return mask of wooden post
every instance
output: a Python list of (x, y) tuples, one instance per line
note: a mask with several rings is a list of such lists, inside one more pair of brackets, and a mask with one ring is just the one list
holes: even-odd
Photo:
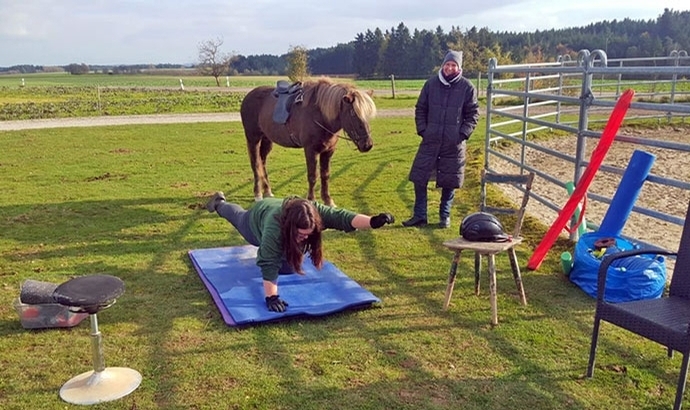
[(395, 83), (395, 79), (394, 74), (391, 74), (390, 77), (391, 81), (392, 97), (394, 99), (396, 98)]

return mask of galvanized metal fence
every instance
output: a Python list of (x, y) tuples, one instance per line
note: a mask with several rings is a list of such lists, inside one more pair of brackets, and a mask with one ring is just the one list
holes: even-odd
[[(690, 166), (681, 164), (690, 163), (690, 127), (685, 128), (685, 121), (690, 115), (690, 59), (686, 51), (675, 51), (666, 57), (630, 59), (608, 59), (604, 50), (581, 50), (575, 60), (564, 56), (558, 62), (499, 66), (495, 59), (490, 60), (488, 70), (485, 152), (485, 168), (500, 172), (535, 172), (537, 178), (534, 184), (532, 198), (543, 218), (554, 221), (568, 197), (568, 182), (578, 182), (588, 163), (588, 153), (601, 136), (601, 130), (618, 98), (626, 89), (635, 89), (635, 97), (612, 147), (617, 154), (608, 154), (587, 195), (588, 203), (585, 218), (589, 230), (596, 230), (615, 193), (615, 189), (626, 169), (627, 160), (635, 149), (652, 153), (657, 159), (641, 190), (622, 236), (644, 245), (676, 249), (690, 196)], [(573, 217), (571, 239), (576, 240), (578, 236)], [(628, 234), (627, 225), (639, 224), (632, 234)]]

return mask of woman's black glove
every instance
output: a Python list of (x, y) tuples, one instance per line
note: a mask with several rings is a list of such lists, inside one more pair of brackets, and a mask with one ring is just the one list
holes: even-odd
[(373, 230), (381, 227), (386, 224), (392, 224), (395, 220), (393, 216), (389, 213), (381, 213), (377, 215), (370, 218), (370, 226)]
[(272, 295), (274, 296), (265, 297), (266, 305), (269, 311), (278, 312), (282, 312), (286, 311), (288, 304), (286, 301), (280, 299), (279, 295)]

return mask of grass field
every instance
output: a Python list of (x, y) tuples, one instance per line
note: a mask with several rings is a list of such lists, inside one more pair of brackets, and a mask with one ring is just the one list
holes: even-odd
[[(183, 79), (184, 89), (180, 88), (178, 78), (169, 76), (92, 74), (88, 75), (70, 75), (62, 73), (34, 74), (30, 76), (8, 75), (0, 76), (0, 120), (17, 120), (78, 117), (149, 114), (238, 112), (242, 99), (249, 89), (262, 85), (274, 85), (280, 77), (232, 77), (231, 86), (217, 87), (211, 77), (190, 76)], [(422, 80), (404, 80), (397, 83), (398, 90), (394, 99), (388, 82), (381, 81), (367, 81), (357, 86), (366, 90), (375, 90), (374, 98), (379, 109), (411, 107), (422, 85)], [(335, 81), (347, 82), (351, 80), (342, 79)]]
[[(473, 295), (472, 258), (464, 258), (449, 311), (441, 311), (451, 253), (442, 246), (443, 240), (455, 237), (461, 217), (478, 209), (478, 175), (482, 164), (483, 120), (470, 142), (466, 185), (456, 196), (452, 230), (404, 228), (398, 223), (376, 231), (348, 233), (326, 232), (325, 257), (383, 301), (379, 307), (312, 320), (299, 320), (238, 330), (226, 326), (187, 257), (188, 250), (244, 244), (228, 223), (202, 209), (208, 194), (222, 189), (232, 201), (252, 205), (252, 182), (240, 123), (128, 126), (0, 132), (3, 144), (0, 210), (0, 401), (2, 409), (72, 409), (57, 396), (60, 386), (70, 378), (91, 368), (89, 329), (87, 321), (72, 329), (23, 330), (12, 305), (24, 280), (33, 279), (59, 283), (74, 276), (103, 272), (121, 277), (126, 283), (126, 293), (110, 308), (99, 314), (107, 366), (129, 366), (143, 373), (143, 384), (132, 394), (118, 401), (92, 406), (96, 409), (555, 409), (666, 409), (672, 404), (680, 357), (669, 359), (662, 348), (604, 323), (594, 380), (584, 379), (595, 302), (562, 276), (557, 254), (572, 245), (560, 240), (538, 272), (523, 272), (529, 306), (520, 305), (506, 257), (499, 257), (498, 302), (499, 326), (491, 328), (487, 285), (480, 296)], [(411, 118), (380, 118), (371, 123), (376, 147), (364, 155), (342, 140), (333, 160), (331, 193), (339, 206), (365, 213), (392, 212), (399, 221), (409, 217), (414, 195), (406, 174), (419, 141)], [(269, 171), (276, 195), (303, 194), (306, 190), (302, 151), (276, 148), (269, 160)], [(546, 228), (530, 217), (525, 226), (527, 241), (517, 251), (523, 266)], [(430, 222), (435, 222), (438, 191), (430, 192)]]
[[(57, 86), (68, 87), (163, 87), (180, 88), (180, 79), (185, 87), (197, 87), (218, 88), (213, 77), (208, 76), (190, 75), (181, 76), (144, 74), (120, 74), (116, 75), (102, 74), (72, 75), (64, 73), (55, 73), (19, 74), (0, 75), (0, 87), (14, 88), (27, 87), (53, 87)], [(221, 88), (249, 88), (261, 85), (274, 85), (279, 80), (289, 80), (283, 76), (234, 76), (228, 77), (220, 76)], [(391, 88), (391, 80), (375, 80), (355, 81), (345, 78), (338, 78), (336, 81), (353, 82), (362, 88), (387, 90)], [(399, 79), (394, 81), (397, 90), (420, 90), (424, 80)]]
[[(256, 76), (221, 77), (221, 87), (216, 86), (214, 78), (191, 75), (181, 76), (140, 74), (136, 75), (112, 75), (104, 74), (70, 75), (65, 73), (23, 74), (0, 75), (0, 120), (16, 120), (95, 116), (184, 113), (188, 112), (207, 113), (238, 111), (241, 100), (250, 88), (263, 85), (275, 85), (277, 80), (288, 80), (284, 77)], [(353, 82), (360, 89), (374, 91), (374, 99), (379, 109), (394, 109), (412, 107), (424, 83), (424, 79), (368, 80), (356, 80), (341, 78), (334, 80), (342, 82)], [(633, 85), (641, 101), (668, 102), (670, 82), (655, 82), (647, 83), (594, 79), (594, 89), (600, 93), (612, 93)], [(690, 84), (682, 79), (675, 84), (675, 102), (686, 101)], [(480, 101), (485, 101), (488, 82), (484, 79), (471, 79), (477, 88)], [(504, 83), (498, 87), (517, 90), (524, 89), (524, 80), (515, 80), (508, 84)], [(494, 100), (493, 105), (520, 104), (519, 100), (503, 98)], [(581, 84), (577, 83), (571, 90), (579, 90)]]
[[(213, 77), (195, 75), (175, 76), (169, 75), (125, 74), (112, 75), (99, 73), (100, 74), (72, 75), (64, 73), (45, 73), (0, 75), (0, 87), (6, 87), (10, 88), (21, 87), (93, 87), (97, 86), (104, 87), (164, 87), (179, 88), (181, 79), (185, 87), (199, 87), (218, 88)], [(228, 78), (231, 87), (242, 87), (242, 88), (273, 84), (280, 79), (287, 79), (284, 77), (262, 76), (246, 77), (232, 77)], [(226, 76), (221, 78), (221, 86), (227, 87)]]

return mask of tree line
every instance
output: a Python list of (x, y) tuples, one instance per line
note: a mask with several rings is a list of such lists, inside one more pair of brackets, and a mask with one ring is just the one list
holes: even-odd
[[(398, 78), (423, 78), (433, 73), (438, 67), (446, 51), (450, 49), (463, 50), (463, 70), (466, 75), (474, 75), (486, 71), (489, 58), (496, 58), (500, 64), (517, 64), (556, 61), (559, 57), (568, 55), (574, 60), (581, 49), (603, 49), (609, 58), (630, 58), (667, 56), (674, 50), (690, 50), (690, 11), (674, 11), (666, 8), (656, 19), (638, 20), (627, 19), (597, 22), (581, 27), (517, 33), (513, 32), (493, 32), (486, 28), (479, 29), (475, 27), (465, 30), (455, 27), (446, 33), (440, 26), (433, 30), (424, 29), (411, 31), (404, 23), (386, 30), (378, 28), (357, 34), (353, 41), (328, 48), (307, 49), (309, 72), (315, 75), (352, 75), (358, 78), (386, 78), (393, 74)], [(281, 75), (287, 72), (288, 54), (281, 56), (264, 55), (252, 56), (236, 56), (230, 63), (231, 74), (266, 74)]]

